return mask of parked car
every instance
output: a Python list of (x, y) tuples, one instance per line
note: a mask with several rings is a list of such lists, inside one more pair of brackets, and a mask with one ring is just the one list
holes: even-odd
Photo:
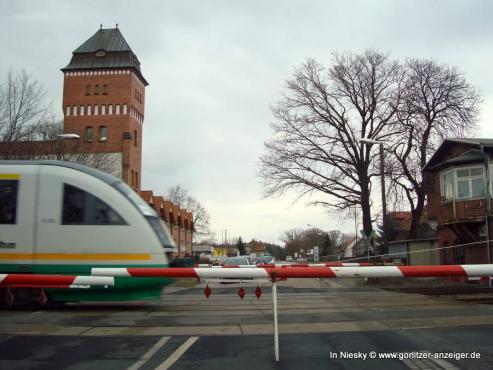
[(224, 266), (237, 266), (235, 265), (244, 266), (254, 266), (254, 264), (250, 256), (244, 256), (230, 257), (225, 261)]
[(257, 264), (273, 264), (274, 262), (272, 256), (268, 255), (263, 255), (265, 256), (258, 257), (257, 260)]

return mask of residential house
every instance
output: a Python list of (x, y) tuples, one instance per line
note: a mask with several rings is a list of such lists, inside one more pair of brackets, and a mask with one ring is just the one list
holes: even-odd
[(442, 264), (467, 264), (490, 263), (492, 253), (489, 241), (493, 224), (491, 220), (491, 205), (492, 183), (491, 179), (492, 169), (493, 139), (466, 139), (446, 139), (440, 146), (423, 169), (423, 175), (426, 181), (428, 204), (427, 210), (429, 219), (436, 223), (440, 247), (444, 248), (440, 254), (440, 260)]

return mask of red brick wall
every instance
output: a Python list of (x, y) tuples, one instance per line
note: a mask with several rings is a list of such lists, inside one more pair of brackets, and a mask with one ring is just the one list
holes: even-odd
[[(77, 133), (85, 141), (85, 128), (91, 126), (94, 130), (94, 139), (91, 143), (83, 146), (90, 152), (123, 152), (122, 174), (123, 180), (133, 187), (140, 189), (141, 183), (142, 137), (142, 126), (144, 109), (145, 87), (133, 72), (122, 74), (96, 74), (75, 75), (71, 73), (65, 73), (64, 80), (63, 109), (64, 117), (64, 133)], [(107, 141), (99, 141), (99, 126), (107, 126)], [(125, 132), (130, 133), (132, 139), (124, 140), (123, 136)], [(99, 85), (99, 94), (95, 96), (94, 91), (95, 85)], [(90, 95), (86, 95), (86, 85), (91, 85)], [(80, 116), (80, 106), (84, 106), (85, 114)], [(120, 104), (120, 114), (116, 114), (116, 104)], [(103, 87), (106, 83), (107, 87), (107, 95), (103, 94)], [(98, 115), (94, 114), (94, 105), (98, 105)], [(106, 114), (102, 115), (102, 105), (106, 105)], [(113, 106), (113, 114), (109, 116), (109, 105)], [(77, 115), (74, 117), (73, 106), (77, 106)], [(138, 102), (135, 92), (136, 88), (140, 94)], [(127, 114), (124, 114), (124, 104), (127, 104)], [(70, 115), (67, 117), (67, 106), (70, 106)], [(135, 132), (138, 136), (135, 146), (134, 139)], [(88, 106), (91, 106), (91, 115), (88, 115)], [(141, 115), (136, 115), (137, 110)]]

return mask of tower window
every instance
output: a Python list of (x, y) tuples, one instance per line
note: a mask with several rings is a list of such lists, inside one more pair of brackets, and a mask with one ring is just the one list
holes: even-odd
[(105, 84), (103, 86), (103, 95), (107, 95), (108, 93), (108, 86), (109, 85)]
[(72, 107), (68, 106), (66, 108), (66, 116), (70, 116), (71, 112), (71, 108)]
[(128, 107), (127, 104), (124, 104), (123, 107), (123, 114), (125, 114), (126, 115), (128, 111)]
[(108, 106), (108, 114), (111, 115), (113, 114), (113, 106), (114, 105), (110, 104)]
[(83, 105), (82, 105), (78, 108), (80, 108), (80, 115), (83, 116), (84, 116), (85, 112), (85, 110)]
[(73, 112), (73, 116), (77, 116), (77, 106), (73, 106), (72, 108)]
[(86, 85), (86, 88), (85, 95), (91, 95), (91, 85)]
[(89, 115), (91, 115), (91, 110), (92, 106), (90, 105), (88, 105), (87, 108), (87, 115), (91, 116)]
[(86, 127), (85, 132), (85, 141), (92, 142), (93, 140), (94, 133), (93, 131), (93, 127)]
[(99, 107), (100, 106), (96, 105), (94, 107), (94, 115), (98, 115), (99, 113)]
[(100, 126), (99, 129), (99, 141), (107, 141), (107, 127), (105, 126)]
[(116, 104), (115, 109), (116, 110), (115, 114), (118, 115), (120, 114), (120, 104)]
[(137, 146), (138, 145), (138, 141), (137, 132), (138, 131), (134, 130), (134, 146)]
[(134, 181), (134, 172), (135, 171), (131, 170), (131, 185), (133, 188), (135, 184)]
[(98, 84), (97, 83), (94, 87), (94, 95), (99, 95), (100, 91), (100, 88)]
[(101, 115), (105, 115), (106, 113), (106, 105), (101, 105)]

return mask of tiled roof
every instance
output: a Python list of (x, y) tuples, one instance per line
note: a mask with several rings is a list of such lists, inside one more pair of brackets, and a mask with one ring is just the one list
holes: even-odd
[[(70, 62), (62, 71), (102, 69), (115, 69), (129, 68), (133, 69), (144, 84), (149, 85), (142, 74), (140, 67), (140, 63), (137, 57), (133, 52), (118, 28), (113, 29), (100, 29), (92, 36), (74, 51)], [(104, 51), (104, 55), (100, 56), (96, 55), (98, 51)]]
[(130, 47), (124, 38), (122, 34), (118, 28), (110, 29), (103, 29), (101, 28), (92, 36), (76, 49), (73, 53), (88, 53), (95, 52), (99, 50), (104, 50), (108, 52), (128, 51), (132, 51)]
[(411, 226), (412, 220), (412, 213), (409, 211), (397, 211), (393, 212), (389, 212), (389, 216), (393, 219), (396, 224), (397, 228), (401, 230), (409, 230)]
[[(445, 139), (436, 150), (423, 168), (423, 171), (427, 171), (439, 168), (443, 163), (437, 163), (439, 157), (441, 152), (447, 153), (450, 149), (452, 147), (457, 144), (464, 144), (472, 147), (470, 149), (475, 149), (480, 151), (483, 147), (486, 151), (490, 152), (493, 147), (493, 139), (489, 138), (453, 138), (449, 139)], [(467, 159), (470, 160), (471, 158)]]
[(434, 170), (453, 165), (457, 165), (461, 164), (481, 162), (484, 161), (484, 156), (480, 149), (472, 149), (467, 151), (456, 157), (446, 160), (442, 162), (429, 167), (430, 170)]
[(145, 190), (140, 192), (140, 196), (149, 204), (153, 204), (153, 192), (151, 191), (145, 191)]

